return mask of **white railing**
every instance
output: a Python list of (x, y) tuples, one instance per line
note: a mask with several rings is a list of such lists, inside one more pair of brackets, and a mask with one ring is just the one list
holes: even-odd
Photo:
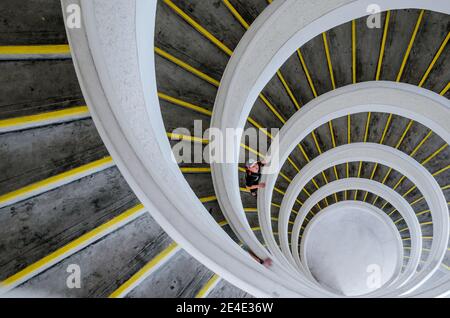
[(156, 1), (140, 0), (62, 0), (63, 8), (73, 3), (81, 8), (82, 18), (81, 28), (67, 29), (73, 60), (82, 91), (99, 132), (120, 171), (138, 197), (168, 234), (190, 254), (224, 279), (253, 295), (263, 297), (305, 297), (334, 296), (314, 289), (315, 285), (301, 278), (295, 278), (275, 261), (271, 271), (258, 264), (241, 248), (237, 245), (215, 221), (195, 195), (176, 164), (172, 159), (170, 144), (165, 131), (157, 95), (154, 60), (153, 32), (155, 24)]
[[(259, 265), (229, 237), (215, 221), (197, 198), (174, 161), (164, 127), (157, 95), (153, 39), (156, 10), (156, 1), (140, 0), (62, 0), (64, 9), (70, 4), (79, 5), (82, 13), (82, 24), (80, 29), (67, 29), (75, 67), (83, 93), (100, 134), (119, 169), (138, 197), (168, 234), (190, 254), (224, 279), (253, 295), (263, 297), (333, 297), (337, 295), (321, 288), (302, 273), (297, 272), (278, 247), (271, 246), (272, 255), (259, 243), (248, 224), (240, 199), (237, 164), (212, 164), (213, 180), (219, 203), (229, 223), (241, 239), (260, 257), (274, 257), (274, 264), (270, 270)], [(365, 10), (370, 1), (335, 0), (309, 2), (293, 0), (277, 0), (261, 14), (243, 38), (230, 61), (221, 83), (212, 118), (212, 126), (224, 130), (228, 128), (242, 128), (259, 93), (275, 72), (296, 49), (318, 34), (340, 24), (368, 14)], [(326, 107), (316, 114), (318, 119), (312, 121), (302, 113), (296, 117), (301, 121), (306, 119), (305, 130), (295, 138), (281, 132), (283, 161), (292, 150), (291, 143), (309, 131), (309, 126), (314, 127), (339, 115), (350, 113), (354, 110), (343, 107), (340, 113)], [(442, 117), (425, 120), (416, 115), (414, 104), (406, 114), (387, 104), (377, 110), (397, 113), (416, 120), (431, 128), (448, 143), (448, 102), (446, 112)], [(379, 0), (382, 9), (423, 8), (450, 13), (449, 2), (409, 0)], [(417, 183), (420, 190), (427, 195), (441, 238), (433, 242), (433, 246), (443, 246), (443, 236), (448, 235), (448, 215), (445, 221), (440, 194), (430, 194)], [(272, 235), (263, 216), (262, 223), (264, 237), (272, 244)], [(269, 179), (267, 191), (259, 197), (259, 206), (271, 193), (274, 183)], [(435, 256), (428, 269), (434, 268), (439, 255), (435, 247)], [(426, 270), (416, 276), (425, 279), (431, 271)], [(368, 106), (357, 111), (375, 111)], [(413, 287), (404, 285), (402, 294)], [(292, 131), (288, 124), (282, 131)], [(236, 141), (224, 139), (225, 144)], [(238, 152), (239, 144), (233, 148)]]
[[(280, 141), (269, 149), (269, 158), (272, 153), (277, 155), (280, 162), (284, 162), (299, 142), (315, 129), (331, 120), (350, 114), (369, 112), (391, 113), (411, 119), (424, 125), (433, 131), (449, 144), (450, 128), (447, 124), (450, 120), (450, 102), (445, 98), (424, 89), (420, 90), (411, 85), (386, 82), (367, 82), (341, 88), (318, 97), (300, 110), (289, 119), (280, 131)], [(432, 175), (415, 160), (396, 149), (381, 145), (345, 145), (324, 153), (307, 166), (306, 172), (300, 171), (300, 179), (306, 173), (309, 178), (306, 182), (321, 171), (337, 164), (352, 161), (361, 161), (376, 162), (390, 167), (398, 171), (410, 179), (422, 193), (432, 212), (434, 227), (435, 225), (432, 250), (426, 268), (417, 275), (418, 280), (414, 286), (410, 284), (404, 286), (403, 290), (411, 292), (428, 278), (440, 265), (445, 254), (449, 235), (449, 228), (448, 207), (442, 191)], [(274, 254), (279, 250), (272, 233), (270, 206), (272, 192), (276, 182), (277, 174), (264, 175), (262, 181), (266, 183), (266, 188), (260, 191), (258, 199), (258, 205), (261, 229), (269, 248)], [(293, 205), (292, 200), (295, 196), (288, 190), (290, 204), (284, 208), (280, 218), (280, 227), (286, 228), (287, 218), (285, 214), (290, 212)], [(344, 155), (339, 162), (332, 156), (342, 148)], [(283, 231), (280, 238), (286, 251), (287, 234)], [(302, 184), (295, 184), (295, 178), (292, 187), (296, 192), (300, 192)], [(316, 162), (326, 164), (316, 169), (308, 169), (315, 166)], [(359, 152), (355, 150), (365, 147), (365, 151)], [(349, 151), (353, 146), (355, 151)]]

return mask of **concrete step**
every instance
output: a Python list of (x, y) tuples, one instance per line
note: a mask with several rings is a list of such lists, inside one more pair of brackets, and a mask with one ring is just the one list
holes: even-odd
[[(169, 246), (172, 241), (147, 213), (135, 220), (87, 247), (33, 278), (17, 288), (16, 292), (29, 292), (34, 290), (46, 295), (58, 297), (106, 297), (111, 294), (147, 263)], [(70, 264), (79, 265), (81, 274), (81, 288), (69, 289), (66, 282), (68, 276), (67, 269)]]
[(23, 60), (21, 61), (0, 61), (0, 120), (5, 119), (38, 114), (45, 112), (59, 110), (74, 106), (86, 105), (83, 98), (71, 60)]
[(0, 3), (0, 8), (2, 23), (0, 26), (0, 34), (2, 34), (0, 41), (0, 46), (5, 45), (22, 45), (63, 44), (67, 43), (66, 35), (60, 2), (51, 0), (5, 0)]
[(99, 227), (128, 210), (139, 204), (137, 199), (115, 166), (105, 170), (27, 200), (0, 209), (1, 229), (3, 234), (0, 238), (0, 245), (3, 251), (1, 255), (0, 282), (70, 243), (87, 233)]
[(0, 135), (0, 169), (3, 173), (0, 179), (0, 194), (5, 194), (42, 180), (62, 173), (74, 168), (90, 163), (108, 156), (107, 151), (101, 140), (91, 119), (86, 119), (69, 123), (4, 134)]
[(133, 298), (194, 298), (208, 281), (212, 277), (213, 273), (200, 263), (193, 259), (189, 254), (184, 251), (179, 251), (166, 265), (160, 268), (150, 276), (140, 283), (139, 286), (132, 290), (126, 297)]

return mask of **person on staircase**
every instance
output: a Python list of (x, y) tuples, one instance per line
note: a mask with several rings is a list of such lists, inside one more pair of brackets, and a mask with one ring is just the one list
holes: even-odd
[(246, 189), (250, 191), (250, 192), (253, 197), (257, 197), (257, 193), (258, 189), (263, 188), (265, 187), (265, 183), (260, 183), (261, 175), (261, 169), (266, 163), (265, 161), (261, 161), (253, 159), (249, 159), (246, 163), (245, 167), (246, 173)]
[(248, 252), (253, 259), (254, 259), (262, 265), (266, 267), (266, 268), (270, 268), (272, 266), (272, 262), (273, 262), (271, 258), (262, 259), (257, 256), (256, 254), (251, 251), (248, 251)]

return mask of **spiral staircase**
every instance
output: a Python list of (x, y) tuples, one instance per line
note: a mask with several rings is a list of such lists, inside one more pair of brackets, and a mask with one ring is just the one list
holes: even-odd
[[(415, 297), (448, 297), (450, 290), (449, 214), (450, 68), (450, 2), (421, 0), (381, 1), (380, 27), (367, 27), (369, 0), (308, 1), (284, 0), (161, 0), (157, 1), (135, 0), (3, 0), (0, 4), (0, 276), (1, 296), (60, 297)], [(245, 188), (243, 163), (209, 163), (204, 159), (175, 164), (171, 148), (206, 150), (211, 141), (206, 130), (210, 128), (256, 128), (268, 140), (269, 150), (264, 153), (242, 140), (225, 137), (224, 143), (233, 145), (229, 154), (238, 158), (259, 157), (273, 163), (279, 157), (280, 166), (262, 178), (266, 185), (254, 199)], [(376, 287), (366, 284), (371, 265), (379, 263), (382, 274)], [(72, 264), (80, 268), (81, 287), (70, 288), (67, 282)], [(81, 9), (81, 27), (70, 27), (63, 22), (73, 18), (77, 7)], [(249, 256), (249, 250), (262, 259), (270, 257), (274, 264), (267, 269)]]

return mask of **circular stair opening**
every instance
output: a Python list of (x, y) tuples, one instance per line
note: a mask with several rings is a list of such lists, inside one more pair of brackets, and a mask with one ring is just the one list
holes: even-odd
[(398, 255), (401, 253), (395, 228), (376, 212), (362, 207), (342, 207), (332, 207), (328, 210), (321, 213), (310, 223), (306, 229), (302, 246), (302, 256), (312, 277), (325, 287), (346, 296), (357, 296), (369, 293), (381, 287), (390, 280), (399, 268), (400, 260)]

